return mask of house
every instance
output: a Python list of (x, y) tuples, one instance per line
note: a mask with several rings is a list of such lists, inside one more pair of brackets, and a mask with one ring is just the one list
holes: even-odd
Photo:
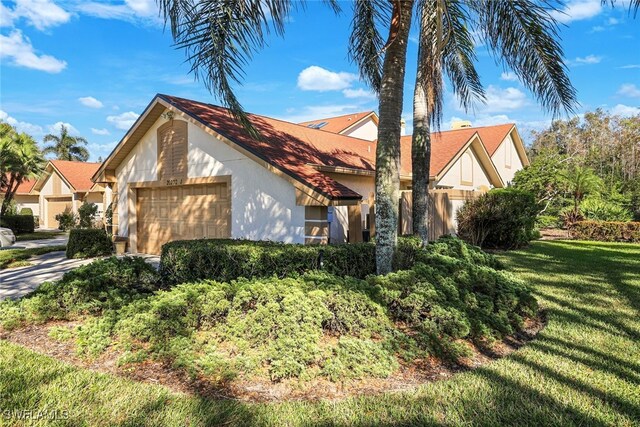
[(349, 114), (299, 123), (300, 125), (312, 128), (343, 135), (372, 141), (377, 139), (378, 117), (374, 111), (367, 111), (363, 112)]
[(513, 123), (481, 127), (475, 128), (483, 142), (501, 178), (505, 185), (511, 182), (516, 172), (520, 170), (525, 166), (529, 165), (529, 161), (526, 153), (525, 147), (516, 127)]
[[(37, 180), (35, 179), (30, 179), (22, 182), (18, 187), (12, 199), (15, 204), (18, 214), (23, 209), (31, 209), (33, 215), (37, 217), (39, 214), (39, 199), (38, 195), (32, 192), (32, 190)], [(0, 204), (4, 198), (4, 192), (0, 194)]]
[[(374, 189), (376, 142), (346, 134), (364, 124), (378, 124), (375, 114), (354, 115), (351, 120), (342, 116), (335, 127), (329, 123), (319, 126), (323, 122), (297, 124), (253, 114), (247, 116), (261, 137), (255, 138), (240, 125), (226, 108), (158, 93), (92, 177), (93, 181), (106, 187), (107, 203), (113, 200), (115, 234), (128, 238), (130, 252), (159, 253), (162, 244), (172, 240), (203, 238), (240, 238), (298, 243), (319, 243), (357, 241), (362, 238), (362, 226), (371, 226)], [(440, 133), (434, 137), (433, 183), (437, 186), (482, 189), (504, 185), (478, 133), (472, 128)], [(410, 139), (403, 138), (402, 153), (401, 188), (410, 190), (411, 180)]]
[(52, 160), (47, 163), (44, 172), (34, 184), (31, 193), (36, 194), (38, 199), (40, 218), (40, 226), (44, 228), (58, 228), (58, 223), (55, 219), (56, 215), (68, 209), (76, 214), (80, 205), (85, 202), (94, 203), (98, 206), (98, 215), (102, 216), (104, 187), (91, 181), (91, 178), (100, 166), (100, 163), (95, 163), (72, 161)]

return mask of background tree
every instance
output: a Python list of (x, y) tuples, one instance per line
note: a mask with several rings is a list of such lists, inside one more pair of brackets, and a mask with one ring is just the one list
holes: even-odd
[(11, 203), (19, 185), (26, 180), (39, 176), (43, 170), (45, 160), (37, 144), (32, 137), (24, 133), (18, 133), (12, 126), (2, 123), (0, 126), (0, 172), (3, 178), (0, 189), (4, 194), (4, 196), (0, 210), (0, 216), (4, 215)]
[(52, 142), (52, 144), (44, 147), (43, 153), (46, 155), (52, 154), (59, 160), (77, 161), (86, 162), (89, 158), (89, 151), (81, 145), (87, 145), (87, 140), (80, 136), (71, 136), (68, 132), (66, 125), (61, 125), (60, 131), (60, 135), (47, 134), (43, 140), (46, 143)]
[(419, 8), (421, 18), (417, 75), (414, 96), (414, 126), (412, 142), (413, 190), (413, 230), (426, 244), (428, 239), (428, 186), (430, 171), (430, 123), (438, 129), (442, 114), (443, 90), (443, 76), (447, 75), (458, 98), (465, 109), (469, 108), (475, 100), (481, 100), (484, 95), (481, 84), (473, 63), (476, 59), (471, 31), (475, 31), (484, 41), (498, 62), (513, 70), (523, 84), (529, 88), (542, 106), (556, 116), (560, 111), (571, 111), (577, 102), (575, 89), (570, 82), (560, 46), (557, 24), (546, 6), (530, 0), (496, 1), (480, 2), (471, 0), (465, 1), (421, 1)]

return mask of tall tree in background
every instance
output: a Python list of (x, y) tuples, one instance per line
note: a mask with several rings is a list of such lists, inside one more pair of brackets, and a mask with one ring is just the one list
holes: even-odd
[(11, 126), (5, 123), (0, 123), (0, 173), (2, 177), (0, 184), (0, 191), (4, 193), (4, 196), (0, 210), (0, 216), (3, 216), (7, 210), (17, 190), (18, 186), (26, 180), (39, 176), (43, 171), (45, 160), (37, 144), (32, 137), (24, 133), (19, 133)]
[(429, 159), (431, 150), (430, 124), (437, 128), (440, 124), (443, 98), (443, 76), (448, 75), (454, 92), (465, 109), (469, 108), (475, 100), (482, 100), (484, 93), (473, 63), (476, 59), (471, 31), (475, 32), (485, 43), (500, 64), (513, 70), (523, 84), (529, 88), (542, 106), (555, 116), (562, 111), (570, 112), (577, 103), (576, 92), (569, 80), (560, 45), (557, 24), (546, 6), (530, 0), (496, 1), (484, 1), (464, 0), (458, 1), (436, 0), (421, 2), (419, 8), (420, 19), (419, 48), (416, 83), (414, 94), (414, 127), (412, 141), (413, 191), (413, 230), (426, 244), (428, 239), (428, 186), (430, 171)]
[(89, 158), (89, 152), (83, 145), (87, 145), (87, 141), (85, 138), (78, 136), (71, 136), (68, 131), (68, 129), (65, 125), (61, 125), (60, 131), (60, 135), (47, 134), (43, 140), (46, 143), (52, 142), (52, 144), (45, 147), (43, 152), (46, 156), (52, 154), (59, 160), (77, 161), (86, 162)]

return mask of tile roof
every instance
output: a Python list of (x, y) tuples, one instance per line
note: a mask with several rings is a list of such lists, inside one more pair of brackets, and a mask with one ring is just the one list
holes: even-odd
[(251, 136), (233, 117), (228, 110), (222, 107), (186, 99), (165, 95), (157, 95), (162, 99), (226, 138), (295, 179), (311, 187), (331, 199), (360, 199), (361, 195), (316, 169), (312, 165), (332, 166), (374, 171), (375, 159), (375, 145), (369, 141), (315, 129), (304, 126), (254, 114), (248, 114), (249, 119), (261, 136), (258, 140)]
[(308, 126), (312, 124), (319, 124), (325, 122), (327, 123), (319, 129), (335, 133), (339, 133), (371, 114), (374, 111), (366, 111), (333, 117), (298, 123), (303, 126)]
[(507, 136), (510, 131), (515, 125), (514, 123), (508, 123), (506, 124), (471, 128), (477, 131), (487, 150), (490, 156), (494, 154), (502, 142)]
[[(29, 194), (36, 183), (37, 179), (33, 178), (35, 179), (29, 179), (22, 182), (18, 187), (15, 194), (21, 194), (19, 195)], [(9, 176), (9, 173), (6, 174), (8, 180)], [(4, 189), (3, 187), (3, 191), (4, 193)]]
[(87, 191), (91, 189), (94, 184), (90, 179), (99, 168), (101, 163), (82, 162), (76, 161), (52, 160), (50, 162), (70, 184), (74, 187), (75, 191)]

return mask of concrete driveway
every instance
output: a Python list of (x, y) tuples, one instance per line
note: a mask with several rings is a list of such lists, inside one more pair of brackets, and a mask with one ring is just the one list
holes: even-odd
[(58, 280), (68, 271), (80, 266), (94, 261), (96, 259), (67, 259), (64, 251), (57, 251), (34, 257), (28, 261), (33, 264), (29, 266), (0, 270), (0, 300), (7, 298), (20, 298), (36, 288), (44, 282)]
[(68, 241), (68, 235), (62, 235), (52, 239), (18, 241), (12, 246), (6, 249), (25, 249), (38, 248), (50, 246), (66, 245)]

